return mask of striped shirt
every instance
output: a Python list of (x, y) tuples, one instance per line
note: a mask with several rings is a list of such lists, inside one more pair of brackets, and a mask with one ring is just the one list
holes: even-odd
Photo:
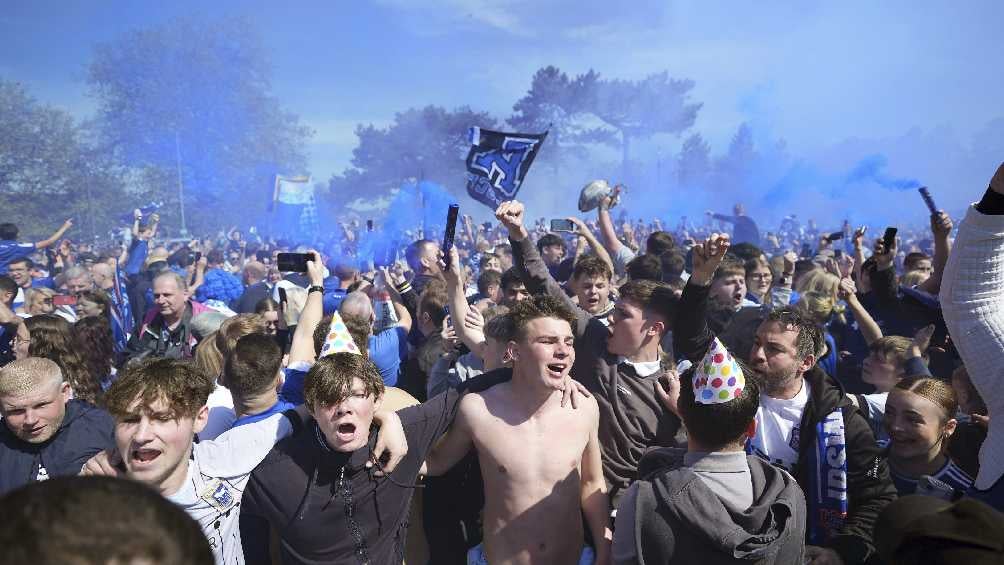
[[(965, 493), (972, 485), (974, 479), (959, 467), (949, 458), (939, 471), (931, 475), (932, 478), (944, 483), (959, 492)], [(918, 479), (907, 477), (896, 472), (894, 468), (890, 464), (890, 473), (898, 492), (899, 496), (904, 496), (916, 493), (918, 486)]]

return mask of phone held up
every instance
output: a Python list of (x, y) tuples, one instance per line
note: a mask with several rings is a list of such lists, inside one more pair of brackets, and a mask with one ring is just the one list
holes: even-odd
[(887, 252), (895, 245), (896, 237), (898, 229), (894, 227), (887, 227), (884, 233), (882, 241), (885, 251)]
[(307, 253), (279, 253), (277, 257), (277, 267), (280, 272), (299, 272), (303, 273), (307, 272), (307, 262), (312, 260), (312, 255)]
[(552, 219), (550, 222), (550, 231), (555, 232), (574, 232), (575, 228), (574, 224), (570, 220), (564, 219)]

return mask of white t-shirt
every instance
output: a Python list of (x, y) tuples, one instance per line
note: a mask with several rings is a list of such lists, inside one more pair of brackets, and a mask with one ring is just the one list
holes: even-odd
[(167, 498), (182, 508), (199, 523), (210, 544), (217, 565), (240, 565), (245, 563), (239, 528), (240, 502), (251, 472), (263, 460), (278, 441), (292, 433), (293, 425), (283, 414), (275, 414), (263, 420), (235, 428), (221, 435), (217, 439), (194, 444), (186, 479), (181, 488)]
[(803, 379), (801, 391), (791, 399), (777, 399), (764, 394), (760, 394), (760, 404), (756, 414), (756, 428), (755, 436), (751, 441), (754, 453), (770, 462), (771, 464), (782, 467), (790, 473), (794, 474), (799, 454), (799, 427), (806, 404), (811, 393), (809, 383)]

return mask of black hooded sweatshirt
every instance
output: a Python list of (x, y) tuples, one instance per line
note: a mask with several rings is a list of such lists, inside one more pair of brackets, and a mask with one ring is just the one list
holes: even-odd
[[(792, 476), (754, 456), (747, 456), (753, 488), (753, 503), (749, 508), (741, 511), (726, 504), (691, 469), (674, 464), (658, 468), (637, 483), (637, 494), (634, 516), (634, 541), (638, 564), (697, 563), (708, 565), (748, 562), (785, 565), (802, 563), (806, 511), (804, 495)], [(656, 450), (646, 455), (642, 467), (647, 466), (648, 460), (664, 452), (685, 450)]]

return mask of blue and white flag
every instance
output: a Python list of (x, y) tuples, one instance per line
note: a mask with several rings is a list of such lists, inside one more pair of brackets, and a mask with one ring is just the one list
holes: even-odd
[(473, 127), (469, 129), (469, 136), (472, 146), (466, 160), (468, 175), (467, 191), (471, 197), (494, 210), (501, 202), (513, 200), (516, 196), (528, 170), (545, 139), (548, 132), (537, 134), (505, 133)]
[(314, 189), (309, 176), (286, 177), (276, 175), (275, 189), (273, 198), (274, 222), (274, 228), (277, 233), (289, 236), (299, 236), (308, 238), (317, 231), (316, 205), (314, 195)]

